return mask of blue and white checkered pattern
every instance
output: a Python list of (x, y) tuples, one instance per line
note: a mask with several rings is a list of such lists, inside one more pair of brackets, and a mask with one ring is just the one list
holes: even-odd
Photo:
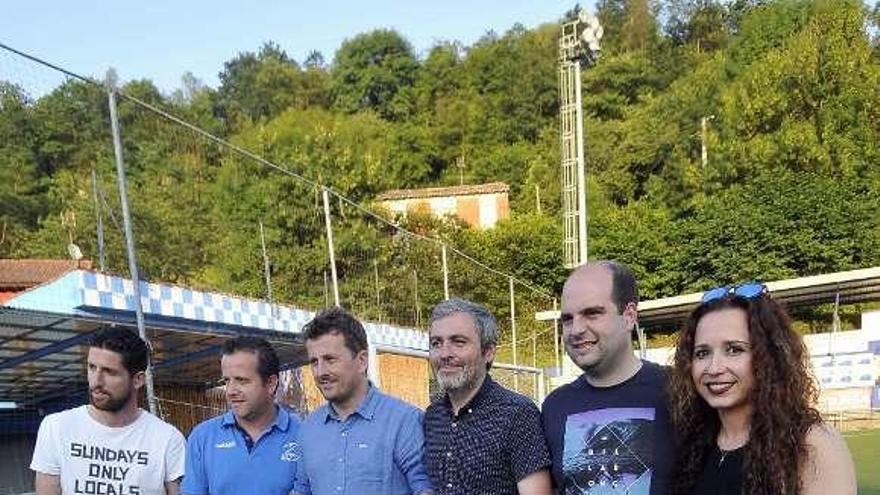
[[(169, 285), (141, 282), (140, 288), (142, 307), (145, 314), (262, 329), (298, 333), (307, 322), (314, 318), (315, 313), (292, 307), (214, 293), (197, 291)], [(135, 311), (134, 286), (130, 280), (88, 271), (80, 271), (79, 287), (83, 306), (103, 309)], [(420, 350), (428, 350), (428, 338), (427, 333), (412, 329), (367, 322), (364, 326), (373, 344)]]

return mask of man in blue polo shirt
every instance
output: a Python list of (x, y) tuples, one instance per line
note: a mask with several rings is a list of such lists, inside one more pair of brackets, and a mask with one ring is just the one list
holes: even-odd
[(181, 489), (183, 495), (286, 495), (293, 487), (299, 453), (296, 441), (299, 431), (299, 420), (273, 400), (279, 381), (279, 359), (269, 343), (262, 339), (253, 337), (237, 337), (224, 343), (221, 360), (222, 377), (229, 409), (226, 413), (197, 425), (189, 436), (186, 453), (185, 474)]
[(309, 416), (302, 425), (300, 439), (302, 457), (299, 462), (294, 492), (301, 495), (403, 495), (432, 493), (430, 482), (423, 463), (424, 439), (422, 426), (423, 414), (417, 408), (380, 392), (368, 380), (366, 374), (368, 362), (366, 333), (361, 323), (342, 309), (334, 308), (321, 313), (303, 328), (311, 369), (316, 383), (327, 403)]

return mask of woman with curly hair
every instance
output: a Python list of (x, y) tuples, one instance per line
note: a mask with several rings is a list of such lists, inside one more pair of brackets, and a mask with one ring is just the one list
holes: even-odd
[(672, 489), (673, 495), (726, 494), (809, 495), (816, 494), (854, 495), (856, 491), (854, 468), (848, 449), (838, 433), (823, 422), (815, 406), (818, 390), (812, 375), (805, 346), (799, 335), (792, 330), (787, 313), (769, 295), (764, 284), (751, 283), (735, 287), (722, 287), (706, 292), (700, 305), (692, 312), (679, 336), (670, 383), (671, 410), (679, 444)]

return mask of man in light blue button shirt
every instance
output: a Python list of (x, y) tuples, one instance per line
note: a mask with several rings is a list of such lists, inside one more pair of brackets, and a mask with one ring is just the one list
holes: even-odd
[(294, 490), (299, 495), (389, 495), (432, 494), (432, 489), (423, 462), (424, 454), (423, 413), (413, 406), (382, 393), (369, 382), (366, 375), (368, 363), (367, 338), (363, 326), (352, 316), (340, 308), (333, 308), (322, 312), (303, 328), (308, 356), (315, 381), (327, 403), (310, 415), (301, 426), (299, 443), (301, 451)]

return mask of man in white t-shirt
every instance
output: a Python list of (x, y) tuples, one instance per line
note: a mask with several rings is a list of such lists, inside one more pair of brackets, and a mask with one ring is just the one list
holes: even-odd
[(99, 494), (132, 495), (177, 495), (179, 482), (184, 473), (185, 439), (176, 428), (137, 406), (137, 398), (144, 383), (148, 357), (147, 345), (137, 336), (126, 329), (113, 328), (100, 331), (93, 339), (88, 354), (88, 379), (90, 404), (49, 415), (41, 423), (30, 468), (36, 472), (36, 495)]

